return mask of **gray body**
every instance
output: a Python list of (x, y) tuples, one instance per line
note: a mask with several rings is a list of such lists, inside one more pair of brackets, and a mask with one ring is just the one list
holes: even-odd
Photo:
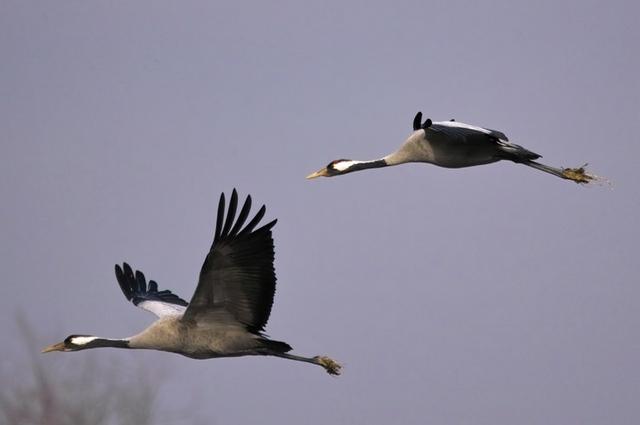
[(265, 339), (258, 335), (248, 333), (244, 327), (231, 323), (227, 323), (223, 325), (219, 322), (211, 321), (187, 322), (183, 320), (182, 316), (170, 316), (161, 318), (140, 333), (129, 338), (129, 348), (140, 349), (151, 349), (171, 352), (197, 359), (205, 359), (209, 358), (265, 354)]
[(498, 143), (496, 139), (491, 139), (487, 134), (470, 131), (460, 135), (450, 131), (432, 131), (421, 129), (411, 134), (398, 150), (384, 158), (388, 165), (395, 165), (410, 162), (424, 162), (448, 168), (459, 168), (494, 163), (504, 158), (503, 145)]

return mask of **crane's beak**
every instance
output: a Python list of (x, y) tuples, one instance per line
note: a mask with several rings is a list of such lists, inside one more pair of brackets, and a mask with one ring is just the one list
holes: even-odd
[(328, 176), (328, 172), (326, 167), (319, 170), (306, 176), (306, 179), (312, 179), (323, 176), (326, 177)]
[(64, 342), (60, 342), (60, 343), (55, 344), (45, 347), (42, 351), (42, 353), (46, 353), (54, 351), (65, 351), (65, 347)]

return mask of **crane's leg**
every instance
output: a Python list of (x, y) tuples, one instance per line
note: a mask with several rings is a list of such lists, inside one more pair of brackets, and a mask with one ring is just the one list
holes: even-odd
[(321, 366), (331, 375), (340, 375), (342, 366), (338, 363), (332, 359), (326, 356), (305, 357), (286, 353), (274, 352), (270, 352), (267, 354), (287, 359), (306, 362), (314, 364)]
[(597, 176), (590, 174), (585, 171), (586, 164), (577, 168), (559, 168), (553, 167), (530, 160), (517, 162), (564, 179), (571, 180), (577, 183), (582, 183), (584, 184), (599, 180), (601, 179)]

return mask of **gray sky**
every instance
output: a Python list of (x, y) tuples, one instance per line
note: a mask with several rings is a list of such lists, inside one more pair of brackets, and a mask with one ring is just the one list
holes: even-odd
[[(640, 415), (638, 242), (640, 209), (638, 174), (640, 111), (638, 3), (630, 1), (476, 2), (135, 2), (31, 2), (7, 0), (0, 3), (0, 144), (0, 266), (4, 274), (0, 335), (7, 343), (1, 369), (11, 370), (19, 359), (14, 316), (20, 310), (35, 324), (44, 346), (75, 332), (122, 338), (138, 332), (154, 318), (126, 304), (113, 276), (113, 264), (126, 261), (183, 297), (190, 298), (212, 234), (218, 195), (234, 188), (268, 206), (267, 216), (280, 219), (274, 231), (278, 290), (267, 332), (304, 355), (327, 354), (345, 363), (344, 375), (334, 380), (318, 368), (270, 357), (197, 361), (165, 353), (98, 350), (42, 357), (53, 366), (63, 356), (116, 357), (121, 363), (163, 371), (160, 399), (168, 411), (193, 408), (208, 423), (405, 424), (636, 424)], [(575, 167), (589, 161), (591, 170), (614, 181), (613, 189), (581, 187), (525, 167), (504, 163), (459, 170), (415, 164), (308, 182), (303, 177), (336, 158), (373, 159), (395, 150), (410, 131), (417, 110), (437, 121), (451, 118), (504, 131), (511, 140), (543, 155), (546, 164)]]

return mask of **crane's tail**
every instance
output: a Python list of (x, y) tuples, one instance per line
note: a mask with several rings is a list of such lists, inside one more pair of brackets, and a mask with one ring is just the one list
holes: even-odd
[(271, 340), (264, 338), (260, 340), (264, 348), (266, 348), (271, 351), (274, 351), (280, 353), (285, 353), (293, 349), (288, 343), (286, 343), (281, 341)]
[(501, 155), (500, 154), (501, 159), (507, 159), (513, 161), (517, 163), (522, 163), (528, 161), (532, 161), (541, 157), (542, 156), (519, 145), (499, 140), (498, 144)]

